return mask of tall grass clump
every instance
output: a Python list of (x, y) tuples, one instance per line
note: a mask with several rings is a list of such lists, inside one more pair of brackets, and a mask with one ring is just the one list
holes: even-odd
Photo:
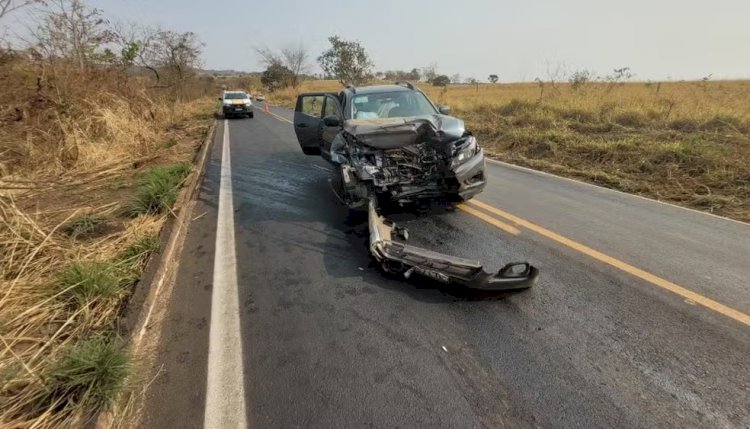
[(138, 271), (142, 270), (146, 262), (151, 254), (158, 251), (160, 247), (160, 242), (158, 236), (153, 235), (141, 236), (131, 244), (127, 246), (120, 256), (120, 260), (128, 269)]
[[(24, 413), (31, 415), (45, 415), (53, 412), (59, 416), (77, 413), (76, 420), (81, 424), (92, 421), (96, 412), (111, 407), (117, 395), (121, 393), (130, 370), (131, 364), (123, 341), (112, 333), (103, 333), (79, 340), (65, 347), (39, 378), (44, 388), (36, 397), (29, 398)], [(79, 412), (85, 409), (85, 413)]]
[(60, 277), (59, 288), (61, 296), (65, 301), (74, 304), (77, 308), (101, 302), (107, 303), (118, 302), (124, 295), (127, 282), (124, 271), (112, 262), (104, 261), (77, 261), (64, 268)]
[(147, 214), (158, 214), (166, 212), (175, 203), (180, 187), (190, 171), (191, 167), (190, 163), (179, 163), (175, 165), (154, 167), (141, 178), (136, 195), (130, 205), (129, 210), (130, 215)]
[(62, 229), (65, 233), (73, 238), (76, 238), (82, 236), (86, 236), (94, 233), (108, 220), (104, 216), (96, 214), (85, 214), (72, 219), (63, 226)]

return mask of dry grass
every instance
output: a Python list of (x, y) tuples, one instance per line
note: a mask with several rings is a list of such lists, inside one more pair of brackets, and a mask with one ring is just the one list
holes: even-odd
[[(41, 71), (41, 65), (18, 61), (0, 64), (0, 241), (0, 427), (80, 427), (99, 411), (111, 407), (131, 374), (131, 363), (125, 343), (120, 339), (117, 322), (149, 255), (158, 249), (158, 234), (169, 211), (163, 207), (128, 217), (130, 203), (139, 196), (140, 179), (152, 171), (165, 171), (164, 165), (178, 165), (181, 177), (208, 129), (214, 104), (211, 98), (178, 102), (146, 91), (141, 83), (114, 70), (78, 71), (59, 64)], [(169, 202), (181, 179), (160, 188), (159, 203)]]
[[(635, 83), (619, 84), (591, 83), (575, 88), (568, 84), (535, 83), (462, 85), (439, 88), (424, 84), (419, 86), (437, 103), (451, 105), (455, 115), (466, 120), (467, 126), (481, 141), (490, 155), (498, 159), (585, 180), (606, 186), (743, 220), (750, 221), (750, 81)], [(270, 102), (292, 107), (298, 91), (339, 91), (341, 85), (332, 81), (308, 81), (298, 90), (289, 89), (269, 95)]]

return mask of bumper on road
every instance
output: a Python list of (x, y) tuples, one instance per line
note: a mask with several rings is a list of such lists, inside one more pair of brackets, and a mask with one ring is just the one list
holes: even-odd
[(368, 216), (370, 239), (370, 252), (383, 267), (388, 272), (401, 274), (408, 278), (414, 273), (422, 275), (444, 283), (457, 283), (473, 289), (497, 291), (517, 290), (529, 288), (534, 284), (538, 276), (538, 269), (525, 262), (507, 264), (496, 273), (489, 273), (484, 270), (480, 262), (451, 256), (394, 241), (390, 238), (396, 225), (377, 214), (374, 202), (370, 200), (368, 208)]

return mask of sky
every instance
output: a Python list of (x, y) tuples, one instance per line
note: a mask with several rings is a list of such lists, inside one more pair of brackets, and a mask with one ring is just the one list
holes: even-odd
[(329, 0), (322, 2), (295, 0), (89, 0), (89, 4), (100, 8), (110, 20), (127, 20), (159, 25), (177, 31), (194, 31), (205, 44), (205, 68), (259, 71), (262, 67), (253, 49), (257, 46), (276, 48), (302, 43), (312, 52), (312, 72), (320, 71), (314, 59), (327, 47), (327, 37), (335, 35), (360, 41), (373, 59), (377, 70), (421, 68), (435, 62), (440, 73), (486, 80), (489, 74), (497, 74), (503, 82), (546, 79), (557, 70), (571, 71), (586, 69), (601, 75), (611, 73), (614, 68), (630, 67), (637, 80), (698, 79), (711, 74), (713, 79), (750, 78), (750, 0), (441, 0), (419, 1), (393, 0)]

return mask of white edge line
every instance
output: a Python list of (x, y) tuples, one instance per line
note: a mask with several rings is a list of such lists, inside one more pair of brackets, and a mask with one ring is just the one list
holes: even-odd
[(750, 223), (726, 217), (703, 211), (694, 209), (655, 199), (610, 188), (605, 187), (584, 181), (557, 175), (547, 172), (513, 164), (486, 157), (487, 162), (510, 168), (527, 172), (543, 176), (546, 176), (583, 185), (601, 190), (632, 197), (651, 202), (660, 204), (679, 209), (736, 223), (746, 226), (750, 226)]
[(242, 343), (240, 333), (239, 304), (236, 263), (230, 148), (229, 125), (225, 118), (223, 136), (215, 255), (212, 291), (208, 359), (204, 428), (210, 429), (229, 428), (243, 428), (247, 426), (245, 407)]

